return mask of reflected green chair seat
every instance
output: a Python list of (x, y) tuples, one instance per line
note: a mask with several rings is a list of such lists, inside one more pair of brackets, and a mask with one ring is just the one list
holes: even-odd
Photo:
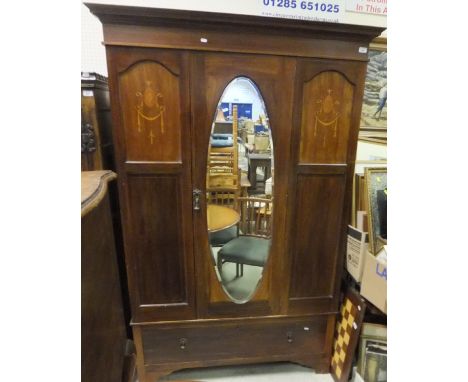
[(209, 235), (210, 244), (215, 247), (223, 246), (225, 244), (238, 237), (237, 228), (237, 226), (232, 226), (232, 227), (219, 231), (211, 233)]
[(239, 265), (241, 265), (241, 270), (240, 275), (243, 276), (243, 266), (244, 264), (263, 267), (265, 265), (268, 255), (271, 243), (270, 239), (263, 238), (252, 236), (240, 236), (230, 241), (222, 247), (218, 253), (217, 265), (220, 271), (223, 263), (228, 262), (236, 263), (238, 265), (236, 269), (236, 276), (239, 277)]

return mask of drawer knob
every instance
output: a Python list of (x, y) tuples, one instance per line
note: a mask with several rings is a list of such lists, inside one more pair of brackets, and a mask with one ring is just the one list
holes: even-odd
[(288, 343), (292, 343), (293, 341), (293, 336), (292, 332), (288, 331), (290, 332), (287, 332), (287, 339)]
[(185, 338), (181, 338), (179, 341), (180, 349), (185, 350), (187, 343), (187, 339)]

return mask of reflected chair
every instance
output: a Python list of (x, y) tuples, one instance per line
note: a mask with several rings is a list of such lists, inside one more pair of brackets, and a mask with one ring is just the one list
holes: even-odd
[[(214, 139), (212, 134), (208, 151), (207, 172), (207, 188), (218, 188), (233, 187), (240, 188), (240, 180), (238, 164), (238, 126), (237, 105), (233, 109), (233, 115), (232, 134), (213, 134), (225, 139)], [(229, 142), (229, 144), (218, 147), (215, 145), (215, 141), (225, 142)]]
[(238, 236), (225, 244), (219, 251), (217, 257), (217, 266), (220, 273), (222, 269), (223, 264), (227, 262), (236, 263), (236, 277), (243, 276), (243, 264), (247, 265), (263, 267), (266, 262), (271, 244), (271, 236), (272, 216), (273, 200), (269, 199), (250, 197), (239, 197), (237, 200), (237, 207), (240, 214), (240, 220), (238, 224)]
[[(241, 172), (238, 165), (238, 121), (237, 106), (234, 106), (233, 111), (232, 135), (229, 135), (231, 139), (230, 144), (225, 147), (214, 147), (211, 141), (208, 152), (207, 173), (206, 185), (207, 189), (207, 200), (209, 204), (215, 204), (233, 207), (236, 199), (240, 195), (241, 189)], [(238, 236), (237, 227), (231, 227), (221, 231), (210, 233), (209, 237), (211, 246), (221, 246)], [(227, 138), (227, 134), (217, 134), (222, 137)]]

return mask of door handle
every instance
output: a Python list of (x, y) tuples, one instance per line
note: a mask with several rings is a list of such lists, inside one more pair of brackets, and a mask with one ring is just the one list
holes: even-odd
[(196, 210), (200, 210), (200, 199), (202, 191), (199, 189), (194, 189), (193, 192), (193, 209)]

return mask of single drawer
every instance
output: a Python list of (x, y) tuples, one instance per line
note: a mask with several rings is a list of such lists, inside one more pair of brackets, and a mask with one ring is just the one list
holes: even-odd
[(265, 319), (221, 322), (203, 321), (187, 324), (156, 325), (142, 326), (142, 336), (145, 365), (204, 361), (255, 357), (261, 355), (275, 356), (301, 354), (319, 354), (324, 352), (327, 321), (327, 317), (313, 317), (309, 318), (291, 318)]

